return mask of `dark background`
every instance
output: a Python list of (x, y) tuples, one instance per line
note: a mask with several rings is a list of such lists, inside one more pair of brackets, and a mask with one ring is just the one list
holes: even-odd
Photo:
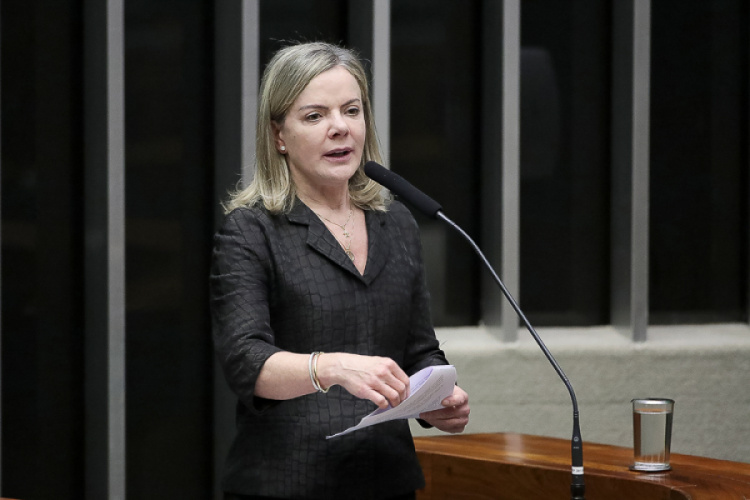
[[(130, 0), (125, 3), (127, 395), (127, 490), (130, 498), (209, 498), (213, 489), (213, 361), (207, 300), (207, 275), (218, 193), (232, 187), (214, 186), (214, 2), (200, 0)], [(27, 500), (80, 498), (84, 489), (84, 265), (83, 5), (81, 0), (0, 1), (2, 98), (2, 494)], [(701, 1), (660, 0), (652, 3), (650, 313), (653, 323), (748, 321), (748, 7), (741, 0)], [(522, 3), (521, 282), (520, 303), (536, 325), (581, 326), (609, 324), (610, 242), (611, 5), (606, 1), (529, 0)], [(392, 1), (391, 50), (391, 167), (442, 203), (448, 215), (471, 234), (480, 234), (481, 149), (482, 1)], [(467, 246), (444, 228), (420, 217), (437, 326), (476, 325), (479, 321), (479, 266)], [(329, 0), (260, 1), (261, 53), (264, 63), (285, 40), (325, 40), (348, 45), (347, 23), (357, 2)]]

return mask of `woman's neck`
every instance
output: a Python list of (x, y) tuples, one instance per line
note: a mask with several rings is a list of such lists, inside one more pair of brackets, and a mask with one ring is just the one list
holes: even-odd
[(312, 191), (308, 189), (297, 189), (297, 197), (312, 210), (317, 213), (323, 212), (328, 214), (345, 213), (351, 209), (351, 203), (348, 189), (348, 185), (345, 189), (330, 190), (322, 191)]

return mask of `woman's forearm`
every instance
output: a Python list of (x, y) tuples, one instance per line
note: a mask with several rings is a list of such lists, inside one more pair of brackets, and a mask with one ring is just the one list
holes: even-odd
[[(372, 401), (380, 407), (396, 406), (409, 395), (409, 378), (395, 362), (388, 358), (341, 353), (324, 353), (317, 357), (316, 366), (317, 380), (324, 389), (338, 384), (355, 396)], [(313, 393), (316, 389), (311, 381), (310, 366), (310, 355), (285, 352), (277, 352), (269, 357), (264, 364), (256, 381), (255, 394), (266, 399), (285, 400)]]
[(309, 355), (286, 352), (277, 352), (269, 357), (264, 364), (257, 378), (255, 389), (255, 394), (266, 399), (285, 400), (294, 398), (313, 393), (315, 390), (310, 379), (308, 367)]

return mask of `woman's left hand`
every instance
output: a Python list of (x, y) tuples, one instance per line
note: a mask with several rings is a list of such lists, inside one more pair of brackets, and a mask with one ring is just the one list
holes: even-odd
[(453, 394), (442, 401), (444, 408), (420, 414), (420, 418), (439, 430), (450, 433), (461, 433), (468, 423), (470, 410), (467, 393), (459, 387), (455, 385)]

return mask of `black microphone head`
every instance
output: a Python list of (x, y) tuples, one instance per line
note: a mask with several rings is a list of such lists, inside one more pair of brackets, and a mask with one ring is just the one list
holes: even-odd
[(416, 207), (421, 212), (426, 215), (433, 218), (437, 218), (437, 213), (442, 210), (442, 206), (430, 197), (415, 187), (399, 175), (392, 172), (374, 161), (370, 161), (365, 164), (364, 169), (365, 174), (370, 178), (388, 189), (393, 193)]

